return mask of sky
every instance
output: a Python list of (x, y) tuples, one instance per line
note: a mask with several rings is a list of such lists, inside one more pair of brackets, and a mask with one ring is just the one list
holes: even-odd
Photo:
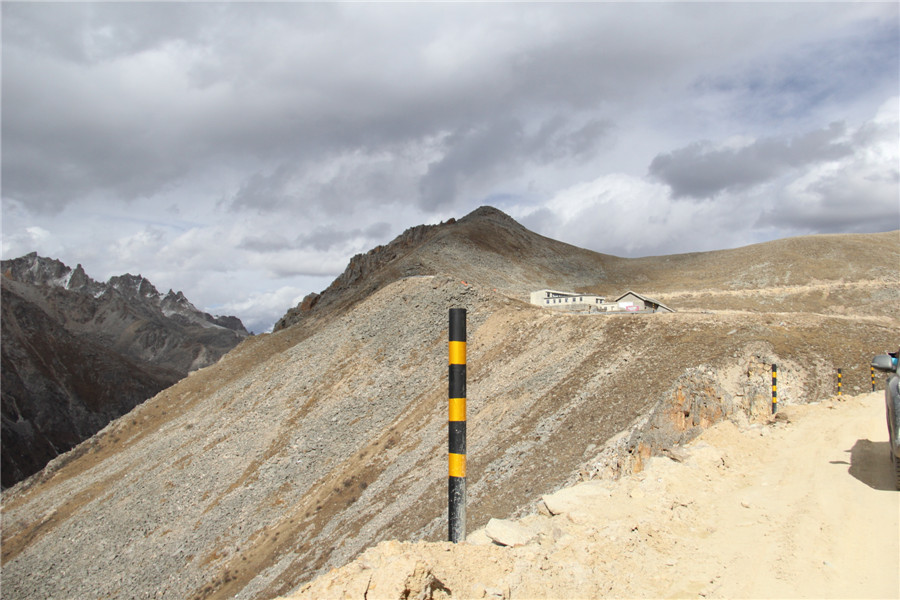
[(211, 314), (237, 314), (254, 333), (265, 331), (305, 294), (325, 289), (354, 255), (388, 242), (409, 227), (463, 216), (481, 205), (493, 205), (540, 234), (607, 254), (632, 257), (715, 250), (805, 234), (890, 231), (900, 228), (900, 11), (897, 3), (140, 3), (1, 3), (2, 16), (2, 214), (2, 257), (7, 260), (33, 251), (83, 268), (97, 281), (124, 273), (143, 274), (164, 293), (171, 287)]

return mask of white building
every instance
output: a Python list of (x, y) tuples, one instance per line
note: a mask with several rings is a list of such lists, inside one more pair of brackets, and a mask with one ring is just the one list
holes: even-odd
[(589, 294), (583, 294), (544, 289), (530, 293), (530, 302), (535, 305), (549, 307), (579, 309), (583, 310), (593, 308), (598, 308), (605, 303), (605, 299), (600, 296)]
[(597, 312), (675, 312), (672, 309), (656, 301), (629, 290), (611, 302), (607, 302), (603, 296), (545, 289), (530, 293), (530, 302), (535, 305), (552, 308)]

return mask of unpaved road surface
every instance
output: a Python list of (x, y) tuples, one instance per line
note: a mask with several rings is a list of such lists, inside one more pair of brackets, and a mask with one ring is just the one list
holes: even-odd
[(506, 525), (528, 541), (508, 548), (491, 542), (484, 529), (471, 533), (466, 544), (383, 542), (354, 561), (302, 587), (294, 598), (398, 598), (402, 597), (573, 598), (613, 597), (618, 598), (900, 598), (900, 494), (893, 488), (882, 392), (806, 405), (787, 405), (767, 424), (718, 423), (678, 453), (675, 460), (653, 457), (642, 472), (614, 481), (593, 480), (544, 497), (556, 514), (538, 513)]

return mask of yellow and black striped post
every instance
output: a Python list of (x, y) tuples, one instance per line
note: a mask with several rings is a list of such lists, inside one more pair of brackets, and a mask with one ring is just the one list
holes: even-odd
[(872, 392), (875, 392), (876, 390), (875, 374), (875, 370), (873, 366), (870, 366)]
[(449, 312), (449, 405), (448, 442), (449, 458), (448, 501), (449, 542), (465, 541), (466, 501), (466, 308), (452, 308)]
[(772, 366), (772, 412), (774, 415), (777, 411), (777, 365), (773, 363)]
[(838, 397), (842, 397), (842, 369), (838, 367), (837, 372), (837, 393)]

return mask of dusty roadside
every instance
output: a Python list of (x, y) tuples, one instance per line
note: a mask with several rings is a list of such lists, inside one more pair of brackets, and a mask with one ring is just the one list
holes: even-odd
[[(678, 459), (652, 458), (643, 472), (614, 481), (594, 480), (552, 494), (545, 502), (557, 514), (534, 514), (515, 523), (498, 523), (470, 534), (467, 544), (382, 542), (349, 564), (306, 585), (290, 598), (586, 598), (590, 597), (639, 598), (701, 597), (734, 598), (897, 598), (900, 594), (900, 494), (893, 489), (881, 392), (808, 405), (785, 406), (769, 424), (738, 426), (728, 421), (716, 425), (686, 447)], [(505, 548), (492, 543), (485, 531), (499, 537), (521, 536), (520, 545)]]

